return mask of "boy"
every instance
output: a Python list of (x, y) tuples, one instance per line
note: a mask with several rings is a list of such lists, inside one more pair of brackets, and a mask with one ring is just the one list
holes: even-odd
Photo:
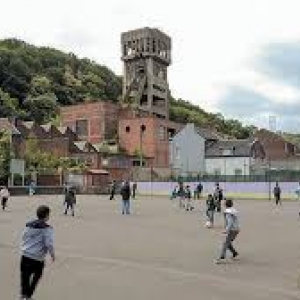
[(37, 218), (36, 220), (28, 222), (23, 233), (21, 247), (21, 263), (20, 267), (21, 275), (21, 295), (20, 299), (25, 299), (30, 300), (33, 295), (39, 281), (41, 279), (44, 267), (44, 261), (47, 253), (49, 253), (54, 263), (55, 257), (53, 237), (53, 228), (47, 224), (50, 215), (50, 211), (49, 207), (43, 205), (38, 207), (36, 212)]
[(10, 195), (10, 194), (6, 186), (4, 186), (0, 191), (0, 196), (1, 200), (2, 210), (4, 211), (7, 206), (8, 199)]
[(237, 214), (237, 210), (233, 207), (233, 201), (230, 199), (226, 199), (225, 202), (225, 209), (224, 213), (225, 219), (225, 229), (224, 234), (226, 234), (226, 236), (219, 259), (215, 260), (216, 264), (219, 264), (225, 261), (227, 248), (231, 251), (233, 256), (232, 257), (233, 259), (237, 258), (238, 254), (238, 253), (234, 248), (232, 244), (232, 243), (236, 238), (239, 233), (240, 229), (239, 226), (239, 222)]
[(186, 201), (186, 207), (185, 205), (186, 211), (192, 211), (194, 208), (192, 204), (192, 196), (190, 188), (189, 184), (188, 186), (187, 184), (185, 193)]
[(69, 209), (70, 208), (72, 212), (72, 215), (74, 218), (75, 214), (74, 209), (76, 202), (76, 198), (75, 193), (73, 189), (70, 188), (66, 191), (65, 196), (65, 202), (64, 200), (65, 207), (65, 211), (64, 213), (66, 216)]
[(214, 219), (215, 203), (212, 194), (210, 194), (209, 193), (208, 198), (206, 201), (207, 208), (206, 213), (207, 218), (210, 224), (209, 227), (213, 227), (214, 223)]

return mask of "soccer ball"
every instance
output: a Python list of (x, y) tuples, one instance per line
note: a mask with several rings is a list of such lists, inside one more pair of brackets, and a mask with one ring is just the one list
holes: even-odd
[(212, 227), (212, 223), (210, 221), (206, 221), (205, 224), (206, 229), (207, 228), (211, 228)]

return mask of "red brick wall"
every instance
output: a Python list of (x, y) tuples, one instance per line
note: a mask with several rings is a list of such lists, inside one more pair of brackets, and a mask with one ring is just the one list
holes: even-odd
[(81, 120), (83, 119), (88, 120), (88, 136), (79, 136), (79, 138), (86, 140), (92, 143), (98, 143), (103, 141), (108, 136), (110, 136), (110, 132), (117, 132), (117, 125), (119, 106), (114, 103), (106, 102), (94, 102), (92, 103), (86, 103), (75, 105), (63, 107), (60, 112), (62, 120), (62, 126), (68, 126), (75, 130), (76, 126), (76, 120)]
[[(119, 140), (120, 146), (124, 149), (130, 154), (135, 154), (136, 150), (140, 150), (140, 126), (145, 125), (147, 130), (143, 133), (142, 142), (142, 150), (145, 156), (153, 157), (153, 165), (157, 167), (169, 167), (169, 142), (167, 132), (168, 125), (168, 121), (152, 117), (142, 117), (140, 118), (121, 119), (119, 122)], [(165, 137), (162, 141), (159, 136), (159, 127), (162, 126), (165, 128)], [(126, 132), (126, 127), (130, 128), (130, 132)]]

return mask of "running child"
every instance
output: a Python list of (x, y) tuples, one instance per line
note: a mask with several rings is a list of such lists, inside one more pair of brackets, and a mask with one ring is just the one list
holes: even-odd
[(10, 195), (8, 188), (5, 185), (0, 191), (1, 204), (3, 212), (6, 209), (8, 200)]

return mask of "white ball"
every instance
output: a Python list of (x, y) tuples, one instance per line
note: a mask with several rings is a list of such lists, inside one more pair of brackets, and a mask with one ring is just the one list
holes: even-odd
[(212, 225), (210, 221), (206, 221), (205, 226), (207, 228), (211, 228)]

